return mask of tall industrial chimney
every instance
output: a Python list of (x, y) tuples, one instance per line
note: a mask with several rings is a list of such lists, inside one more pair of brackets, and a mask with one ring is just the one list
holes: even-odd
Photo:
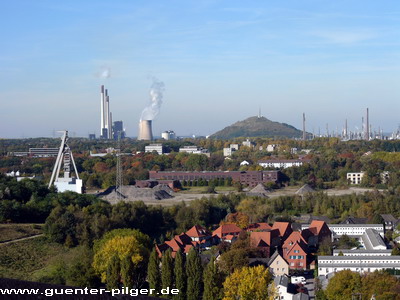
[(152, 120), (141, 120), (139, 124), (139, 129), (138, 140), (150, 140), (150, 142), (153, 138), (152, 131)]
[(306, 120), (305, 117), (305, 113), (303, 113), (303, 139), (305, 142), (306, 138), (306, 133), (305, 124)]

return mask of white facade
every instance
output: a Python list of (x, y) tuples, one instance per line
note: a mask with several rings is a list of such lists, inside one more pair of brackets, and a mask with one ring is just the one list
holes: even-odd
[(192, 146), (184, 146), (183, 148), (179, 148), (179, 152), (185, 152), (191, 154), (206, 154), (208, 153), (208, 149), (200, 148), (202, 147)]
[(302, 160), (262, 160), (258, 161), (258, 164), (264, 168), (287, 168), (296, 166), (300, 166), (304, 163), (303, 162)]
[(342, 253), (344, 257), (345, 256), (391, 256), (392, 249), (377, 250), (373, 250), (359, 249), (355, 250), (343, 249), (337, 249), (333, 251), (333, 256), (339, 256), (339, 253)]
[(363, 172), (356, 172), (352, 173), (347, 173), (347, 181), (351, 184), (352, 184), (356, 185), (361, 184), (362, 179), (365, 173)]
[(318, 274), (324, 276), (330, 273), (338, 272), (344, 270), (350, 270), (356, 272), (362, 273), (369, 272), (373, 272), (377, 270), (389, 269), (393, 269), (400, 270), (400, 256), (320, 256), (318, 259)]
[(163, 153), (163, 145), (161, 144), (151, 144), (147, 146), (145, 146), (145, 151), (146, 153), (155, 151), (160, 155), (164, 154)]
[[(384, 228), (383, 224), (327, 224), (332, 233), (332, 238), (337, 238), (343, 235), (354, 236), (360, 237), (365, 233), (367, 229), (373, 229), (377, 231), (383, 238), (384, 236)], [(309, 228), (309, 224), (302, 224), (301, 229), (305, 229)]]
[(273, 144), (269, 144), (271, 145), (267, 145), (266, 150), (268, 152), (275, 152), (273, 151), (277, 150), (277, 145)]
[(67, 191), (70, 191), (82, 194), (82, 191), (83, 183), (81, 179), (71, 178), (58, 178), (57, 181), (54, 182), (54, 184), (57, 188), (57, 191), (60, 193)]
[(368, 228), (361, 238), (362, 243), (365, 249), (370, 250), (383, 250), (387, 249), (387, 247), (381, 235), (376, 230), (369, 228)]

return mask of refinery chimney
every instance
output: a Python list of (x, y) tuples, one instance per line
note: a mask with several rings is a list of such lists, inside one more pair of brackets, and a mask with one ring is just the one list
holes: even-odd
[(152, 131), (152, 120), (141, 120), (139, 124), (139, 127), (138, 140), (150, 140), (150, 142), (153, 138)]

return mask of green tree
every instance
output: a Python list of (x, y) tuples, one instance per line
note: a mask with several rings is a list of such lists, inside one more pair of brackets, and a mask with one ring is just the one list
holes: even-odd
[[(154, 247), (149, 259), (148, 267), (147, 272), (147, 280), (149, 284), (149, 288), (151, 289), (155, 289), (156, 291), (160, 291), (161, 287), (161, 279), (160, 268), (159, 266), (160, 262), (157, 251), (156, 251), (155, 247)], [(155, 294), (152, 295), (156, 295), (156, 292)]]
[(106, 276), (106, 280), (107, 288), (110, 289), (115, 289), (119, 288), (120, 280), (120, 260), (117, 255), (113, 255), (107, 265)]
[(187, 300), (196, 300), (201, 299), (202, 291), (202, 269), (201, 260), (197, 250), (193, 247), (189, 252), (187, 259), (186, 265), (187, 285)]
[(213, 255), (210, 261), (207, 265), (204, 271), (203, 277), (204, 287), (203, 300), (217, 300), (222, 299), (223, 294), (222, 291), (222, 276), (219, 272), (216, 264), (214, 256)]
[(352, 294), (361, 292), (361, 277), (359, 273), (353, 272), (349, 270), (345, 270), (336, 273), (335, 275), (329, 282), (325, 292), (326, 295), (329, 300), (345, 300), (352, 299)]
[(134, 272), (135, 272), (133, 263), (131, 258), (128, 254), (128, 256), (124, 257), (121, 262), (121, 279), (124, 287), (133, 288), (134, 286)]
[[(163, 253), (162, 260), (161, 275), (162, 287), (163, 289), (170, 288), (170, 290), (173, 286), (173, 262), (170, 249), (167, 250), (167, 251)], [(165, 298), (169, 298), (173, 295), (164, 295)]]
[(173, 299), (178, 300), (185, 300), (186, 298), (186, 281), (185, 264), (184, 257), (182, 253), (180, 249), (176, 253), (174, 266), (175, 288), (180, 290), (178, 295), (174, 295)]

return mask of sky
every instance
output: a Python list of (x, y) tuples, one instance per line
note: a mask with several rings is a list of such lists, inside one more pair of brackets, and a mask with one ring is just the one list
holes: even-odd
[[(159, 114), (153, 122), (153, 134), (159, 136), (163, 130), (174, 130), (178, 136), (197, 135), (209, 135), (235, 122), (258, 114), (260, 107), (263, 116), (271, 120), (290, 124), (298, 128), (302, 128), (302, 113), (306, 113), (307, 131), (324, 132), (328, 123), (330, 130), (341, 130), (346, 118), (350, 130), (361, 129), (361, 120), (368, 106), (370, 113), (370, 122), (373, 128), (389, 132), (397, 129), (400, 123), (400, 1), (351, 1), (290, 0), (284, 1), (198, 1), (106, 0), (64, 1), (42, 0), (29, 1), (15, 0), (3, 2), (0, 23), (1, 44), (0, 51), (0, 138), (12, 138), (53, 136), (56, 130), (69, 130), (70, 135), (87, 137), (89, 133), (100, 134), (100, 85), (104, 84), (109, 92), (113, 121), (122, 120), (128, 136), (137, 136), (138, 124), (142, 111), (150, 102), (149, 91), (154, 77), (164, 83), (163, 101)], [(100, 73), (107, 69), (110, 73), (110, 78), (101, 78)]]

